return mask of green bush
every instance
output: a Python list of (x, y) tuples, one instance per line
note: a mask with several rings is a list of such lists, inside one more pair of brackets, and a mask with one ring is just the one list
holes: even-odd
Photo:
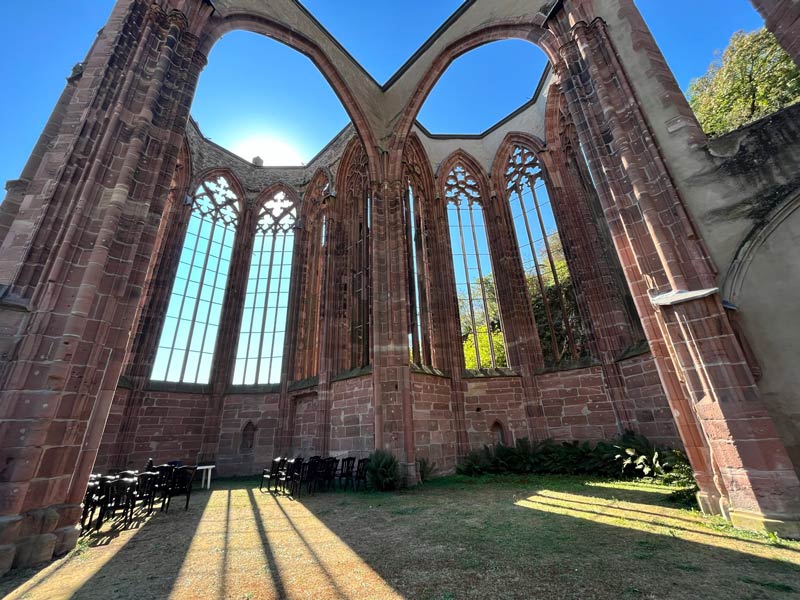
[(400, 485), (399, 465), (397, 460), (392, 453), (386, 450), (379, 449), (373, 452), (370, 456), (370, 460), (367, 467), (367, 478), (370, 486), (377, 491), (390, 491), (396, 489)]
[(615, 440), (593, 444), (586, 442), (556, 442), (550, 439), (539, 442), (532, 442), (526, 438), (519, 439), (514, 446), (498, 444), (471, 451), (462, 460), (456, 470), (459, 475), (476, 476), (487, 474), (544, 474), (589, 475), (605, 477), (642, 478), (647, 477), (665, 484), (682, 488), (672, 494), (674, 500), (683, 501), (693, 498), (697, 488), (688, 459), (681, 451), (667, 448), (657, 448), (644, 436), (631, 432), (627, 432)]

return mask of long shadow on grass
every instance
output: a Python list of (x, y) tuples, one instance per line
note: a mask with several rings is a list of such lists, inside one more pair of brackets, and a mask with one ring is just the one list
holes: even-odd
[[(125, 531), (133, 530), (133, 535), (94, 573), (69, 597), (74, 599), (107, 598), (167, 598), (177, 578), (183, 562), (211, 495), (207, 493), (193, 493), (187, 512), (183, 510), (183, 501), (173, 502), (169, 512), (154, 511), (149, 519), (138, 515), (134, 526), (123, 529), (121, 525), (85, 535), (85, 542), (90, 548), (109, 545)], [(44, 576), (34, 580), (38, 571), (26, 575), (24, 580), (13, 576), (0, 587), (0, 596), (15, 592), (25, 598), (50, 598), (57, 594), (61, 596), (67, 595), (67, 588), (58, 581), (62, 571), (74, 571), (74, 562), (81, 559), (77, 556), (69, 556)]]
[[(610, 506), (621, 490), (595, 488), (575, 479), (532, 479), (528, 481), (463, 484), (438, 483), (409, 492), (395, 494), (329, 493), (299, 500), (378, 574), (403, 594), (413, 598), (470, 597), (515, 598), (719, 598), (785, 598), (800, 594), (800, 570), (797, 547), (773, 547), (767, 540), (735, 538), (698, 522), (687, 528), (687, 513), (663, 506), (663, 494), (624, 489), (625, 501), (654, 507), (646, 512), (622, 505)], [(588, 511), (590, 501), (601, 501)], [(559, 498), (547, 496), (557, 490)]]

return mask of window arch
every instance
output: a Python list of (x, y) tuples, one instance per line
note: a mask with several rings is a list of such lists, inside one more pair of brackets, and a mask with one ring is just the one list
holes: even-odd
[(258, 215), (250, 263), (233, 379), (233, 384), (242, 385), (278, 383), (280, 379), (287, 318), (296, 217), (296, 204), (285, 190), (280, 189), (268, 197), (261, 207)]
[(418, 139), (414, 136), (407, 142), (403, 158), (404, 205), (403, 210), (408, 268), (409, 300), (409, 345), (411, 362), (415, 364), (433, 366), (432, 337), (431, 327), (429, 277), (427, 270), (426, 225), (424, 215), (424, 206), (431, 200), (432, 179), (428, 160)]
[(303, 194), (300, 240), (301, 264), (298, 302), (296, 315), (297, 327), (297, 346), (292, 361), (292, 371), (291, 376), (293, 380), (302, 380), (318, 374), (321, 348), (321, 320), (324, 303), (323, 296), (325, 289), (323, 282), (326, 276), (325, 259), (327, 252), (328, 224), (328, 199), (332, 192), (328, 173), (321, 169), (317, 171)]
[(447, 173), (444, 183), (444, 195), (447, 202), (447, 212), (465, 363), (466, 368), (472, 369), (507, 367), (505, 344), (482, 205), (481, 188), (476, 177), (468, 168), (463, 160), (458, 160)]
[(344, 197), (343, 225), (346, 229), (349, 270), (349, 282), (350, 306), (348, 312), (350, 341), (349, 350), (349, 361), (345, 368), (354, 369), (370, 364), (371, 286), (371, 205), (369, 167), (367, 154), (363, 144), (359, 140), (350, 147), (343, 162), (344, 176), (342, 190)]
[(508, 153), (504, 170), (506, 194), (510, 207), (526, 280), (528, 293), (540, 339), (545, 365), (555, 366), (568, 359), (577, 359), (585, 352), (585, 341), (571, 276), (549, 197), (542, 168), (534, 152), (530, 147), (518, 142), (512, 145)]
[(213, 175), (200, 183), (193, 196), (191, 213), (151, 375), (153, 380), (205, 384), (210, 380), (214, 350), (218, 332), (230, 262), (241, 211), (240, 199), (226, 175)]

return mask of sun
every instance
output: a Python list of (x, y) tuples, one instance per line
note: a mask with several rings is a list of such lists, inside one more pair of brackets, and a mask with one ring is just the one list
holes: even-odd
[(231, 149), (234, 153), (248, 161), (252, 161), (254, 157), (260, 157), (263, 161), (264, 166), (300, 166), (304, 164), (301, 154), (296, 148), (281, 139), (264, 134), (260, 134), (244, 138), (232, 144)]

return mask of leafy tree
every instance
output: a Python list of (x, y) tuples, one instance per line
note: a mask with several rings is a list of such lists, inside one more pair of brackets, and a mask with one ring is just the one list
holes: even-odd
[(491, 341), (495, 356), (495, 363), (498, 368), (508, 366), (505, 349), (503, 334), (500, 330), (492, 330), (490, 335), (485, 327), (477, 326), (477, 343), (478, 353), (476, 353), (475, 344), (475, 336), (470, 334), (464, 338), (463, 346), (465, 361), (465, 367), (468, 369), (478, 369), (477, 355), (479, 353), (481, 360), (481, 366), (484, 368), (491, 366), (491, 356), (489, 342), (491, 334)]
[[(561, 308), (561, 296), (565, 302), (567, 317), (579, 355), (583, 356), (586, 352), (585, 333), (579, 314), (572, 282), (560, 237), (554, 232), (548, 239), (560, 287), (556, 287), (550, 263), (545, 250), (537, 257), (544, 286), (544, 296), (540, 288), (539, 281), (534, 268), (525, 274), (545, 361), (548, 366), (557, 366), (565, 360), (571, 358), (569, 342)], [(481, 310), (480, 279), (476, 279), (472, 285), (473, 299), (476, 305), (475, 320), (478, 342), (478, 353), (475, 349), (475, 341), (469, 309), (469, 300), (465, 293), (459, 296), (459, 305), (465, 365), (467, 369), (477, 369), (477, 352), (484, 368), (491, 363), (489, 342), (490, 334), (495, 355), (495, 362), (498, 367), (506, 367), (507, 363), (499, 307), (492, 273), (483, 277), (483, 286), (486, 296), (486, 311)], [(551, 330), (548, 323), (545, 307), (545, 301), (549, 307), (558, 349), (554, 355)]]
[(772, 33), (763, 28), (750, 33), (741, 31), (734, 34), (721, 57), (713, 62), (705, 75), (692, 81), (688, 90), (689, 102), (704, 130), (711, 135), (719, 135), (738, 128), (763, 117), (800, 100), (800, 71), (791, 58), (780, 46)]

